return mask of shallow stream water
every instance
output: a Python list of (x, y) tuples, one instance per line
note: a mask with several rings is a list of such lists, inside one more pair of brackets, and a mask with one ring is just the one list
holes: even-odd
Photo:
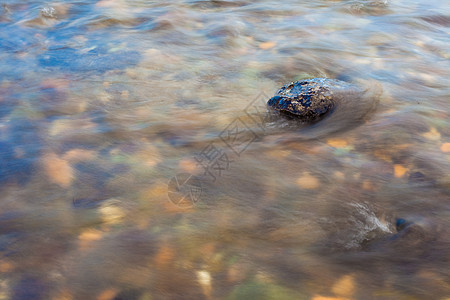
[[(130, 1), (120, 0), (44, 2), (5, 0), (0, 5), (0, 299), (329, 299), (450, 299), (450, 87), (450, 7), (448, 1), (437, 0), (271, 1)], [(377, 91), (377, 108), (354, 125), (338, 130), (347, 118), (309, 126), (271, 114), (264, 103), (284, 84), (304, 78), (326, 77), (346, 81)], [(398, 232), (395, 223), (401, 218), (411, 225)], [(348, 110), (349, 119), (356, 113)]]

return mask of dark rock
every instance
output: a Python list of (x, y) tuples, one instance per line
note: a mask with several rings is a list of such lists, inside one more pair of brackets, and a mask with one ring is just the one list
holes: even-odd
[[(311, 139), (323, 137), (332, 133), (347, 130), (366, 123), (371, 115), (376, 109), (377, 105), (382, 94), (382, 87), (376, 80), (362, 81), (358, 82), (358, 85), (333, 79), (321, 78), (302, 80), (288, 84), (282, 87), (267, 103), (269, 111), (275, 112), (271, 117), (268, 125), (282, 128), (286, 128), (285, 124), (289, 124), (293, 128), (302, 128), (291, 137), (297, 139)], [(288, 118), (279, 118), (280, 115)], [(289, 138), (284, 137), (285, 140)]]
[(342, 81), (324, 78), (315, 78), (293, 82), (282, 87), (268, 102), (268, 106), (280, 112), (290, 116), (297, 117), (305, 121), (315, 121), (319, 120), (327, 114), (333, 111), (337, 104), (334, 95), (334, 90), (357, 89), (352, 85)]

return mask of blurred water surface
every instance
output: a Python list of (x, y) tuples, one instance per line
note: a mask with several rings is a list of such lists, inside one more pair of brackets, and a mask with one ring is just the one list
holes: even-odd
[[(129, 1), (121, 0), (45, 2), (5, 0), (0, 5), (0, 299), (447, 299), (450, 295), (450, 192), (449, 58), (450, 8), (448, 1), (429, 0), (281, 1)], [(278, 119), (266, 111), (265, 102), (286, 82), (315, 77), (330, 77), (377, 89), (377, 109), (355, 126), (338, 131), (329, 130), (347, 119), (306, 127), (293, 121)], [(349, 106), (348, 117), (356, 114)]]

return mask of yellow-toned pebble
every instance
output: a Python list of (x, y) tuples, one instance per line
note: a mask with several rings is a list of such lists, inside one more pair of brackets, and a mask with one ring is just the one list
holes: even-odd
[(121, 92), (121, 94), (122, 98), (127, 99), (129, 98), (129, 91), (127, 90), (125, 90)]
[(102, 221), (107, 224), (110, 225), (119, 224), (117, 223), (123, 222), (122, 221), (126, 214), (125, 210), (121, 207), (119, 206), (120, 204), (119, 200), (115, 199), (112, 198), (105, 201), (101, 206), (99, 210), (102, 216)]
[(173, 249), (170, 245), (164, 244), (159, 249), (155, 256), (154, 255), (153, 261), (157, 268), (160, 269), (166, 268), (168, 265), (172, 263), (176, 255), (174, 250)]
[(346, 298), (352, 298), (353, 295), (355, 291), (355, 283), (354, 276), (350, 275), (346, 275), (342, 277), (333, 285), (332, 290), (332, 292), (338, 296)]
[(152, 167), (158, 164), (161, 160), (161, 156), (159, 152), (156, 147), (146, 147), (145, 149), (135, 154), (135, 156), (141, 164), (142, 164), (148, 167)]
[(66, 89), (69, 85), (70, 81), (63, 79), (57, 78), (59, 79), (55, 79), (51, 78), (53, 79), (45, 79), (41, 82), (41, 86), (44, 88), (49, 88), (62, 89), (62, 90)]
[(392, 162), (392, 159), (390, 155), (384, 151), (382, 150), (375, 150), (373, 154), (377, 158), (387, 162)]
[(291, 151), (289, 150), (272, 150), (268, 152), (268, 155), (275, 158), (284, 158), (288, 157), (291, 153)]
[(450, 152), (450, 144), (448, 141), (447, 143), (443, 143), (440, 148), (440, 149), (442, 152), (446, 153)]
[(270, 41), (268, 42), (264, 42), (259, 44), (259, 48), (265, 50), (272, 48), (277, 44), (274, 42), (270, 42)]
[(211, 276), (209, 272), (205, 270), (195, 272), (197, 273), (197, 279), (199, 283), (202, 288), (204, 295), (208, 298), (210, 298), (211, 293), (212, 289), (211, 282)]
[(119, 292), (119, 290), (115, 288), (112, 288), (105, 290), (102, 292), (97, 296), (96, 300), (111, 300), (115, 298)]
[(303, 189), (317, 189), (320, 185), (320, 181), (314, 176), (307, 172), (304, 172), (301, 177), (300, 176), (297, 180), (297, 184)]
[(148, 199), (149, 198), (151, 198), (153, 200), (157, 198), (167, 200), (167, 183), (161, 183), (163, 182), (152, 185), (149, 189), (148, 189), (144, 191), (143, 196)]
[(79, 240), (86, 241), (94, 241), (98, 240), (102, 238), (102, 232), (98, 230), (93, 229), (89, 229), (84, 231), (78, 236)]
[(441, 135), (437, 130), (436, 128), (432, 127), (429, 131), (421, 135), (427, 139), (436, 141), (440, 139)]
[(404, 176), (409, 170), (409, 169), (399, 164), (395, 164), (394, 167), (394, 175), (396, 178), (400, 178)]
[(375, 190), (375, 188), (372, 182), (368, 180), (364, 180), (362, 184), (362, 188), (365, 190), (371, 191)]
[(195, 160), (190, 158), (185, 158), (179, 161), (179, 167), (182, 171), (187, 172), (192, 174), (195, 173), (195, 172), (197, 168), (197, 164)]
[(316, 296), (313, 296), (312, 300), (348, 300), (348, 298), (336, 297), (330, 297), (318, 295), (314, 295)]
[(90, 131), (96, 127), (97, 127), (97, 124), (88, 120), (76, 120), (62, 119), (60, 120), (55, 120), (52, 124), (49, 130), (49, 134), (52, 136), (59, 135), (65, 135), (70, 134), (77, 133), (81, 131)]
[(339, 171), (335, 171), (333, 174), (334, 177), (339, 180), (344, 180), (345, 178), (345, 174), (343, 172)]
[(78, 237), (78, 243), (80, 250), (84, 250), (88, 249), (91, 244), (95, 241), (100, 240), (103, 236), (101, 231), (92, 229), (90, 229), (83, 231)]
[(1, 260), (0, 263), (0, 273), (6, 273), (12, 271), (14, 269), (14, 265), (10, 262), (6, 260)]
[(328, 139), (327, 142), (328, 145), (335, 148), (344, 148), (348, 145), (347, 141), (343, 139), (339, 139), (335, 138), (336, 139)]
[(54, 153), (48, 153), (43, 156), (42, 161), (43, 168), (47, 176), (49, 177), (50, 181), (59, 185), (62, 187), (69, 187), (71, 184), (74, 177), (74, 171), (72, 167), (69, 162), (61, 158)]
[(77, 162), (89, 160), (93, 159), (95, 156), (96, 152), (92, 150), (80, 149), (73, 149), (68, 151), (64, 154), (63, 159), (72, 162)]

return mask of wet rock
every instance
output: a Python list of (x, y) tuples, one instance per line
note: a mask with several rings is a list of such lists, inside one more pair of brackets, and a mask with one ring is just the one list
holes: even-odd
[(319, 119), (334, 109), (337, 104), (334, 96), (335, 90), (358, 90), (359, 88), (351, 84), (342, 81), (325, 78), (316, 78), (310, 79), (302, 80), (285, 85), (268, 101), (268, 106), (278, 111), (301, 118), (302, 120), (309, 121), (314, 121)]
[(315, 78), (302, 80), (288, 84), (282, 87), (267, 103), (270, 110), (278, 112), (289, 119), (302, 121), (300, 123), (312, 125), (313, 126), (304, 127), (295, 137), (306, 139), (315, 138), (359, 125), (365, 122), (369, 114), (374, 111), (379, 101), (381, 95), (382, 89), (380, 84), (374, 81), (364, 83), (364, 88), (347, 82), (325, 78)]
[(307, 121), (313, 121), (317, 120), (333, 110), (335, 103), (332, 97), (332, 92), (331, 87), (336, 86), (346, 87), (348, 84), (344, 82), (323, 78), (303, 80), (284, 85), (268, 102), (268, 106), (276, 110), (286, 114), (295, 116)]

